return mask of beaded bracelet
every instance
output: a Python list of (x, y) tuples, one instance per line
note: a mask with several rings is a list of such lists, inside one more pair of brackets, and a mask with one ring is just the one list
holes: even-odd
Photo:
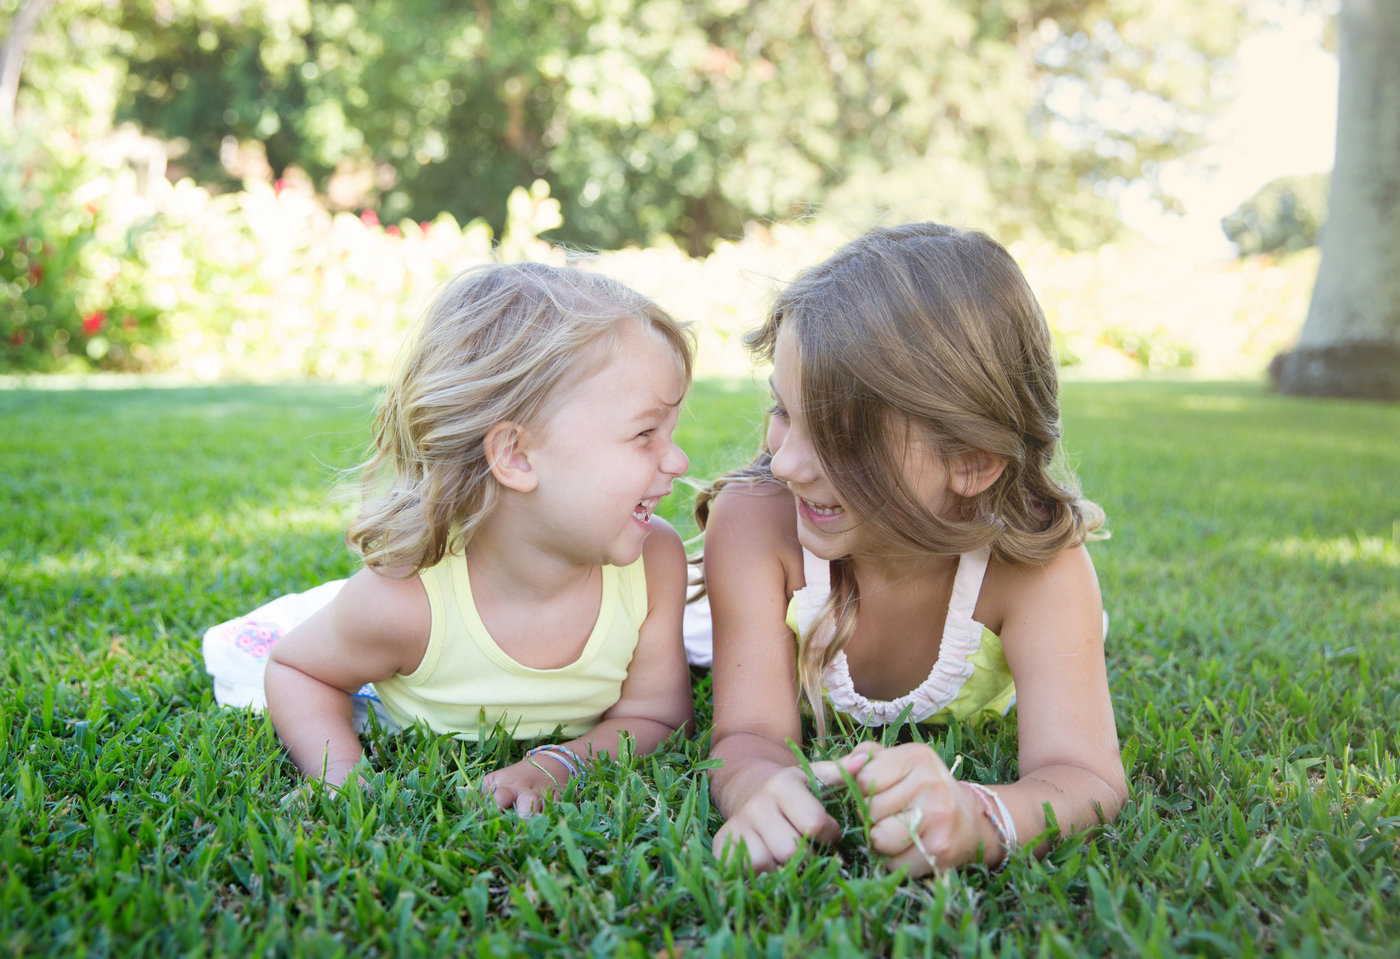
[(577, 754), (570, 748), (561, 744), (544, 744), (527, 750), (527, 757), (533, 757), (537, 755), (548, 756), (560, 762), (565, 768), (570, 777), (585, 778), (587, 774), (587, 767)]
[(1004, 848), (1004, 857), (996, 868), (1003, 869), (1011, 855), (1019, 846), (1014, 820), (1001, 797), (995, 791), (975, 782), (963, 781), (962, 785), (972, 791), (982, 804), (984, 813), (996, 830)]

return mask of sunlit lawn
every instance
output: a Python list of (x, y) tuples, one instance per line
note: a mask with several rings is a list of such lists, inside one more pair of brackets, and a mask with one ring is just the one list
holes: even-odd
[[(704, 782), (709, 680), (696, 683), (700, 730), (653, 756), (607, 764), (548, 813), (528, 821), (482, 808), (472, 796), (476, 779), (520, 748), (505, 740), (479, 746), (417, 734), (369, 737), (380, 774), (375, 797), (321, 798), (305, 810), (281, 803), (297, 780), (263, 719), (215, 707), (197, 652), (201, 629), (278, 594), (350, 572), (329, 468), (352, 466), (367, 435), (370, 390), (334, 386), (0, 391), (0, 637), (4, 638), (3, 775), (0, 779), (0, 950), (13, 955), (505, 954), (688, 955), (1391, 955), (1400, 936), (1400, 683), (1400, 407), (1282, 399), (1248, 383), (1084, 383), (1065, 386), (1067, 445), (1089, 493), (1107, 507), (1114, 538), (1093, 547), (1110, 616), (1110, 671), (1135, 801), (1100, 835), (1063, 842), (1046, 860), (916, 882), (883, 875), (860, 853), (858, 821), (836, 855), (812, 855), (773, 875), (750, 878), (710, 857), (715, 817)], [(760, 391), (749, 383), (699, 385), (682, 429), (697, 478), (742, 461), (758, 441)], [(937, 732), (932, 744), (974, 776), (1014, 776), (1014, 724)], [(668, 514), (690, 531), (679, 496)]]

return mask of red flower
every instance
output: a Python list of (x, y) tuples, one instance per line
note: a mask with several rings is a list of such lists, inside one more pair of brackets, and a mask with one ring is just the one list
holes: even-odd
[(372, 210), (366, 210), (361, 213), (360, 218), (361, 222), (367, 226), (378, 226), (380, 222), (376, 212)]
[(284, 178), (277, 178), (274, 183), (274, 190), (277, 195), (279, 195), (284, 191), (287, 186), (287, 180)]
[(391, 224), (385, 228), (386, 234), (397, 237), (401, 235), (400, 228), (396, 225)]
[(44, 272), (44, 268), (42, 264), (37, 262), (32, 262), (29, 269), (29, 276), (31, 287), (36, 287), (43, 283)]
[(101, 330), (107, 319), (107, 315), (105, 311), (95, 311), (83, 317), (82, 324), (82, 329), (84, 334), (91, 337)]

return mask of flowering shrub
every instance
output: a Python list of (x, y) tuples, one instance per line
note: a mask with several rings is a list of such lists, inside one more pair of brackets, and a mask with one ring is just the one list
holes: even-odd
[(107, 353), (109, 312), (94, 307), (86, 293), (86, 257), (96, 238), (98, 207), (91, 197), (88, 168), (71, 135), (57, 132), (44, 139), (28, 131), (10, 134), (0, 146), (0, 294), (0, 347), (6, 368), (37, 369), (61, 367), (74, 350), (86, 358)]
[[(850, 235), (821, 224), (757, 226), (703, 258), (693, 258), (671, 244), (582, 255), (551, 246), (539, 237), (559, 225), (559, 206), (543, 182), (517, 189), (509, 201), (509, 225), (500, 239), (481, 221), (461, 225), (446, 214), (431, 222), (381, 223), (375, 211), (331, 214), (304, 188), (250, 180), (240, 192), (215, 196), (187, 180), (172, 184), (158, 176), (143, 185), (129, 168), (87, 157), (73, 138), (59, 135), (0, 165), (0, 370), (111, 369), (172, 372), (197, 379), (329, 378), (377, 381), (387, 374), (405, 334), (444, 279), (462, 268), (492, 260), (566, 262), (609, 274), (641, 290), (697, 329), (700, 376), (747, 375), (752, 368), (739, 340), (759, 321), (779, 286), (841, 245)], [(1259, 374), (1273, 354), (1290, 346), (1306, 310), (1317, 251), (1281, 260), (1264, 258), (1205, 265), (1144, 245), (1071, 255), (1024, 245), (1013, 249), (1047, 311), (1062, 364), (1096, 376), (1191, 370), (1211, 375)]]

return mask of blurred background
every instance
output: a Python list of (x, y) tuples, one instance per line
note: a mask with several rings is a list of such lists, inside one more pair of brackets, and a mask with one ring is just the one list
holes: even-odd
[(638, 287), (699, 328), (701, 376), (748, 374), (739, 340), (782, 281), (872, 225), (930, 218), (985, 230), (1010, 245), (1043, 302), (1070, 375), (1255, 377), (1298, 336), (1316, 273), (1336, 117), (1335, 4), (1318, 0), (838, 0), (470, 0), (0, 0), (0, 373), (142, 372), (196, 379), (383, 378), (403, 334), (444, 276), (482, 260), (538, 259), (599, 269)]

